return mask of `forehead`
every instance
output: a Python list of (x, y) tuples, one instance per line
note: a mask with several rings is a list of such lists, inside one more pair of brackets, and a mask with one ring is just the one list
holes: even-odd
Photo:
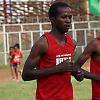
[(67, 7), (60, 7), (56, 10), (58, 10), (58, 14), (61, 15), (72, 15), (71, 8)]

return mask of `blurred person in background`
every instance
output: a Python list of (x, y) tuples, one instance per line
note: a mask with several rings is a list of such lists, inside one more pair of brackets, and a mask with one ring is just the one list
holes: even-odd
[(12, 45), (10, 48), (9, 57), (7, 61), (11, 60), (10, 61), (11, 72), (12, 76), (12, 80), (15, 80), (14, 75), (14, 67), (13, 69), (14, 65), (13, 67), (13, 61), (12, 56), (13, 58), (14, 47)]
[[(15, 74), (16, 73), (16, 82), (20, 81), (18, 79), (19, 78), (19, 75), (22, 71), (19, 71), (19, 68), (21, 63), (22, 53), (20, 52), (20, 50), (19, 50), (19, 44), (16, 44), (14, 45), (14, 52), (13, 52), (13, 63), (14, 63)], [(20, 72), (20, 73), (19, 73)]]

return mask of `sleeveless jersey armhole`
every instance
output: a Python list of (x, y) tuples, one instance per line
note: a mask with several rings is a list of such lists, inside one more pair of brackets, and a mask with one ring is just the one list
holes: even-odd
[(96, 38), (100, 40), (100, 36), (98, 37)]
[[(48, 35), (50, 33), (46, 33), (44, 34), (40, 37), (45, 36), (46, 37), (48, 45), (48, 50), (49, 52), (50, 47)], [(42, 57), (45, 57), (48, 53), (47, 51), (47, 53)]]

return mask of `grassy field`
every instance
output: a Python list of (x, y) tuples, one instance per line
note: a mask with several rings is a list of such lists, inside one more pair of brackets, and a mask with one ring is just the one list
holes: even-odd
[[(35, 100), (35, 95), (36, 85), (36, 81), (33, 81), (25, 82), (21, 80), (22, 81), (16, 82), (14, 82), (6, 84), (0, 86), (0, 100)], [(91, 81), (86, 79), (84, 81), (80, 82), (77, 82), (72, 76), (72, 82), (74, 90), (74, 100), (91, 100), (91, 93), (92, 95), (91, 90)]]

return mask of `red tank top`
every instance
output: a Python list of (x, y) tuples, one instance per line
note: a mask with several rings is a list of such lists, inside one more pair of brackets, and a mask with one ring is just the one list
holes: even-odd
[(19, 49), (16, 53), (14, 50), (13, 55), (15, 55), (13, 61), (15, 63), (21, 63), (21, 58), (20, 60), (21, 55)]
[[(73, 98), (73, 90), (71, 82), (70, 72), (65, 72), (67, 73), (61, 73), (53, 74), (43, 78), (39, 79), (37, 79), (37, 87), (36, 96), (36, 100), (63, 100), (61, 99), (66, 100), (72, 100)], [(55, 40), (49, 33), (46, 33), (42, 36), (46, 36), (48, 42), (48, 46), (49, 45), (47, 54), (40, 60), (40, 62), (39, 66), (36, 67), (39, 69), (45, 68), (57, 65), (63, 61), (67, 59), (71, 59), (71, 61), (74, 55), (74, 47), (73, 43), (71, 39), (67, 34), (65, 35), (67, 40), (65, 45), (64, 46), (60, 46)]]
[[(95, 99), (100, 99), (100, 82), (92, 80), (92, 98)], [(90, 70), (91, 73), (95, 74), (100, 75), (100, 60), (97, 61), (93, 61), (95, 60), (91, 57)], [(100, 37), (96, 37), (99, 39), (100, 39)]]
[(10, 60), (10, 64), (14, 65), (13, 64), (12, 55), (11, 51), (9, 54)]

